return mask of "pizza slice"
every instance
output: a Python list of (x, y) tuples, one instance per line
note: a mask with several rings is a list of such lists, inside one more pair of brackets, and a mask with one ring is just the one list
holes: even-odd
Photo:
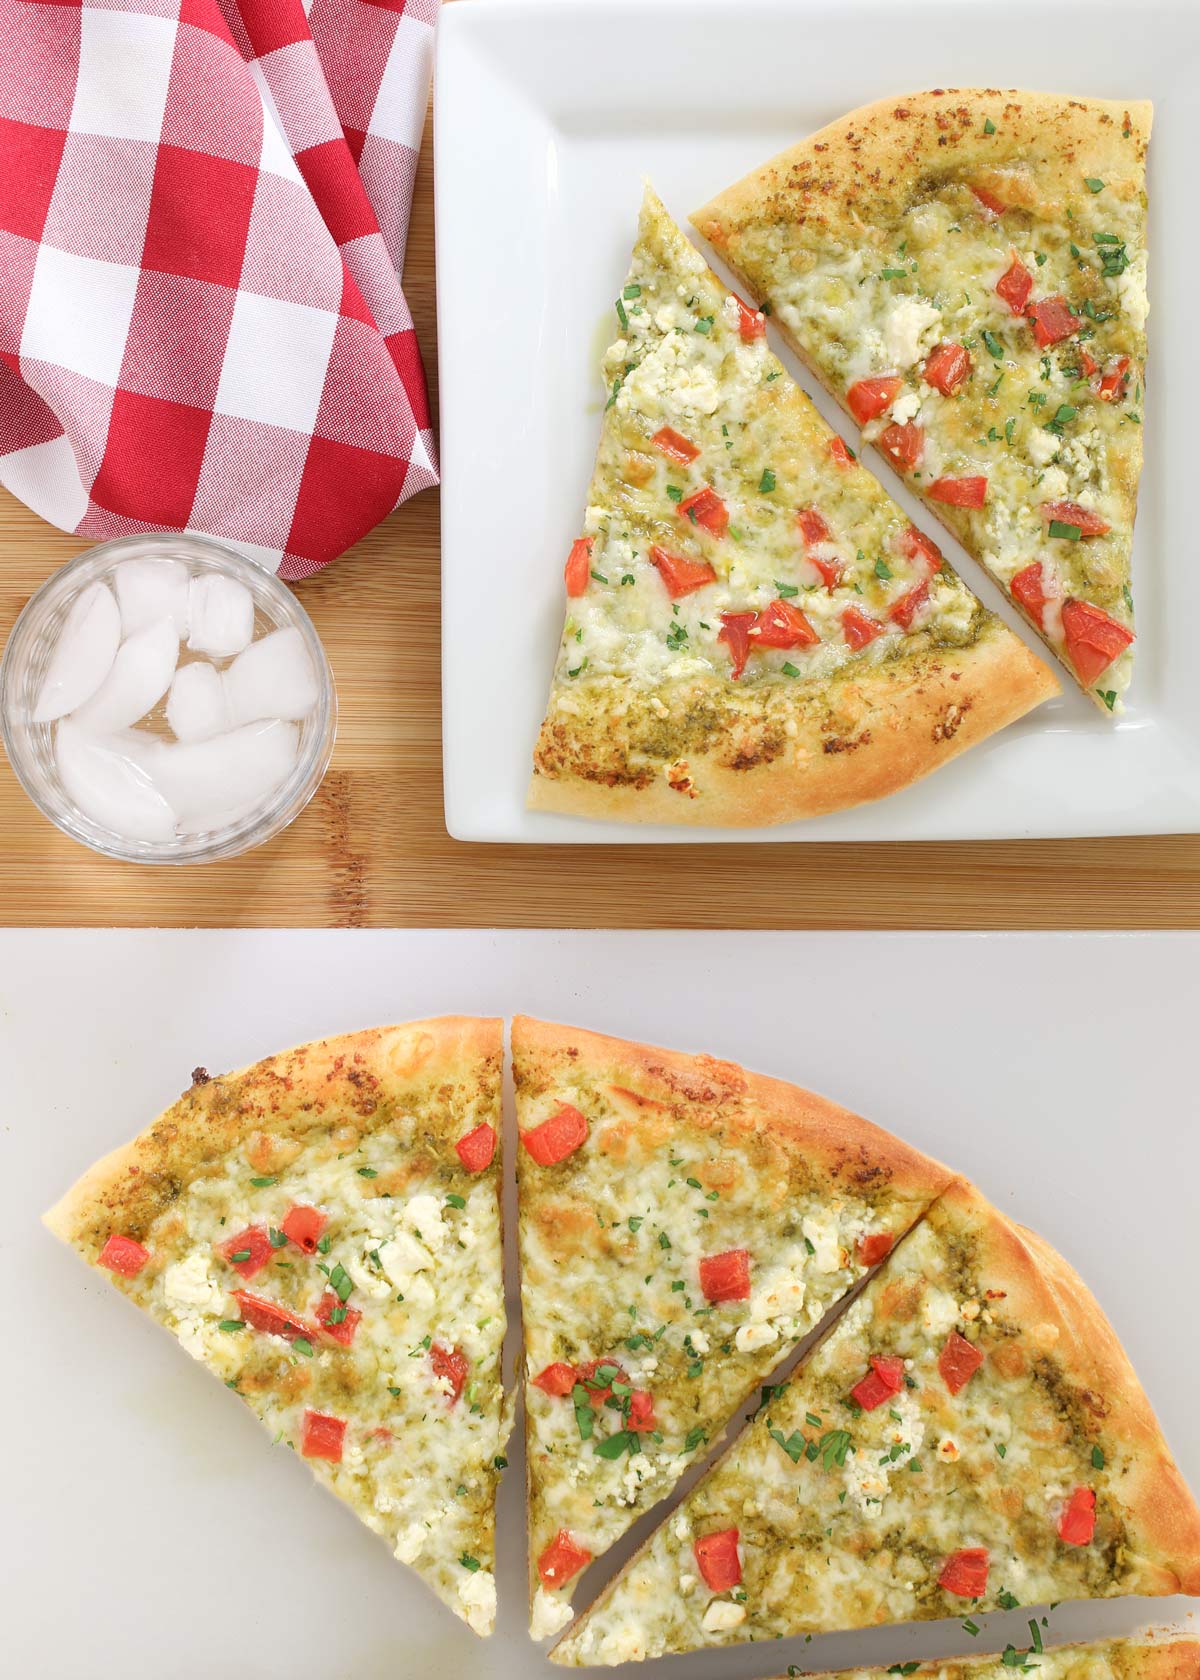
[(46, 1217), (46, 1222), (241, 1398), (265, 1424), (478, 1634), (491, 1633), (495, 1618), (494, 1510), (501, 1454), (511, 1421), (502, 1390), (500, 1360), (505, 1321), (502, 1277), (499, 1140), (502, 1022), (447, 1017), (357, 1033), (300, 1047), (223, 1078), (197, 1071), (192, 1088), (132, 1143), (101, 1160)]
[(1021, 1651), (1010, 1644), (1000, 1656), (953, 1658), (938, 1662), (915, 1663), (828, 1673), (821, 1680), (884, 1680), (885, 1676), (903, 1675), (904, 1680), (1013, 1680), (1014, 1673), (1036, 1673), (1039, 1680), (1200, 1680), (1200, 1640), (1194, 1636), (1166, 1636), (1154, 1641), (1144, 1638), (1116, 1638), (1044, 1649), (1038, 1622), (1030, 1621), (1033, 1644)]
[(688, 1464), (711, 1447), (743, 1400), (891, 1247), (951, 1179), (949, 1171), (868, 1122), (814, 1094), (709, 1057), (680, 1054), (518, 1017), (511, 1032), (517, 1100), (520, 1259), (526, 1367), (526, 1423), (532, 1634), (537, 1639), (560, 1630), (571, 1617), (569, 1598), (585, 1566), (608, 1550), (651, 1505), (669, 1493)]
[(1037, 1236), (1012, 1224), (969, 1185), (958, 1180), (897, 1248), (790, 1382), (766, 1394), (755, 1418), (551, 1655), (565, 1665), (612, 1664), (702, 1647), (1073, 1599), (1200, 1592), (1200, 1516), (1127, 1357), (1093, 1297), (1064, 1260)]
[(773, 317), (787, 340), (913, 490), (983, 564), (1101, 710), (1119, 711), (1133, 668), (1132, 534), (1141, 466), (1147, 303), (1146, 163), (1151, 105), (970, 88), (925, 92), (855, 110), (769, 162), (696, 213), (693, 222)]
[(828, 427), (766, 346), (764, 319), (727, 291), (647, 189), (630, 273), (618, 299), (619, 335), (604, 359), (609, 392), (584, 527), (566, 559), (567, 616), (546, 717), (536, 747), (530, 806), (596, 817), (698, 824), (762, 826), (835, 810), (895, 793), (1056, 692), (1054, 679), (1005, 625), (981, 604)]

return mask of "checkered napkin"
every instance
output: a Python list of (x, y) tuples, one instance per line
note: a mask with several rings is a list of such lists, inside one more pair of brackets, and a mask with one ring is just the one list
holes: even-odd
[(184, 529), (231, 542), (289, 580), (310, 574), (338, 555), (409, 495), (438, 481), (421, 362), (399, 278), (429, 83), (438, 0), (310, 0), (242, 0), (0, 0), (0, 482), (55, 525), (99, 540), (149, 530)]

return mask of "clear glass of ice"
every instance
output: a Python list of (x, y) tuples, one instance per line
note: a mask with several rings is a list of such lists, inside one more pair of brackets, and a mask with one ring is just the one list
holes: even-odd
[(291, 590), (265, 569), (217, 543), (185, 534), (128, 536), (91, 549), (58, 570), (33, 596), (16, 622), (0, 662), (0, 728), (10, 762), (31, 800), (64, 832), (109, 857), (133, 862), (183, 864), (233, 857), (269, 840), (291, 822), (313, 796), (328, 767), (336, 731), (336, 695), (328, 661), (311, 620)]

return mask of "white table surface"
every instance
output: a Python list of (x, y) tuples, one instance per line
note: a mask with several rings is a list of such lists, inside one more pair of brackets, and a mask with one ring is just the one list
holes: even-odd
[[(246, 1409), (38, 1226), (38, 1215), (93, 1158), (139, 1129), (186, 1086), (196, 1064), (224, 1070), (308, 1037), (437, 1012), (533, 1013), (731, 1058), (827, 1092), (973, 1176), (1001, 1207), (1040, 1229), (1078, 1266), (1106, 1307), (1143, 1377), (1186, 1474), (1200, 1484), (1200, 1337), (1168, 1327), (1200, 1260), (1195, 1193), (1200, 1147), (1195, 1100), (1197, 935), (640, 934), (568, 932), (7, 932), (0, 933), (0, 1242), (6, 1281), (6, 1376), (0, 1388), (4, 1523), (0, 1524), (0, 1673), (27, 1680), (197, 1680), (210, 1676), (338, 1680), (533, 1680), (556, 1673), (524, 1636), (521, 1453), (515, 1441), (501, 1499), (500, 1633), (479, 1644), (288, 1454), (275, 1452)], [(668, 1660), (643, 1671), (666, 1680), (742, 1680), (810, 1667), (947, 1654), (973, 1644), (954, 1622)], [(1183, 1612), (1184, 1603), (1066, 1606), (1050, 1619), (1056, 1637), (1123, 1630)], [(1028, 1643), (1024, 1613), (990, 1618), (996, 1641)]]

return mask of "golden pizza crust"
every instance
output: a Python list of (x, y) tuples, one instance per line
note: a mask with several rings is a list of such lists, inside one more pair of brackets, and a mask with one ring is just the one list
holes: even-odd
[(612, 780), (612, 743), (620, 724), (599, 722), (594, 741), (582, 735), (577, 720), (565, 725), (548, 718), (541, 728), (528, 804), (531, 808), (602, 819), (712, 826), (765, 827), (842, 810), (899, 792), (1061, 691), (1052, 673), (1009, 631), (998, 632), (965, 648), (932, 649), (918, 657), (860, 671), (825, 688), (819, 712), (800, 695), (793, 703), (777, 691), (762, 698), (758, 716), (746, 716), (733, 736), (678, 761), (666, 775), (647, 770), (645, 780)]
[[(178, 1187), (178, 1180), (232, 1152), (253, 1135), (283, 1129), (292, 1135), (328, 1124), (328, 1111), (353, 1113), (366, 1131), (385, 1121), (409, 1093), (427, 1092), (434, 1085), (498, 1088), (503, 1050), (502, 1020), (444, 1017), (357, 1032), (298, 1046), (229, 1074), (210, 1078), (203, 1069), (196, 1070), (193, 1086), (138, 1136), (96, 1162), (43, 1217), (48, 1228), (94, 1261), (113, 1227), (135, 1238), (151, 1224)], [(446, 1126), (455, 1127), (455, 1116), (447, 1107)]]
[[(1045, 1648), (1045, 1654), (1035, 1659), (1037, 1666), (1056, 1678), (1063, 1661), (1071, 1665), (1067, 1674), (1087, 1674), (1089, 1662), (1107, 1663), (1114, 1680), (1196, 1680), (1200, 1675), (1200, 1638), (1165, 1636), (1156, 1642), (1142, 1638), (1120, 1638)], [(974, 1680), (985, 1674), (1008, 1675), (1012, 1672), (998, 1655), (980, 1656), (967, 1655), (922, 1663), (911, 1671), (905, 1666), (907, 1680)], [(864, 1668), (820, 1673), (819, 1680), (870, 1680), (896, 1670)]]

